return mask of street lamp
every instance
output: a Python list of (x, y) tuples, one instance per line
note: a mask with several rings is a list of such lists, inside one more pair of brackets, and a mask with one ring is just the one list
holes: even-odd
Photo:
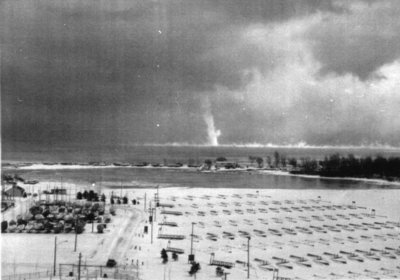
[(74, 252), (76, 252), (77, 246), (78, 231), (77, 230), (78, 221), (78, 217), (76, 214), (75, 223), (75, 239)]
[(194, 229), (194, 225), (197, 223), (193, 222), (192, 221), (192, 226), (191, 241), (191, 254), (193, 254), (193, 241)]
[(57, 250), (57, 245), (65, 242), (68, 242), (68, 240), (60, 241), (62, 242), (57, 243), (57, 236), (55, 236), (54, 247), (54, 261), (53, 272), (55, 277), (56, 275), (56, 266)]
[(246, 237), (248, 238), (248, 246), (247, 250), (248, 254), (247, 258), (248, 256), (247, 262), (248, 270), (247, 277), (249, 280), (250, 276), (250, 241), (251, 237), (250, 236)]

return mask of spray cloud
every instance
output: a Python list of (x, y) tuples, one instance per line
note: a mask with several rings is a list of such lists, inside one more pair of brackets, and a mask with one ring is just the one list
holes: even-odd
[(207, 126), (208, 144), (212, 146), (218, 146), (218, 138), (221, 134), (221, 131), (215, 128), (214, 119), (214, 118), (211, 112), (211, 107), (210, 102), (208, 98), (206, 98), (203, 103), (204, 112), (203, 116), (204, 120), (205, 121)]

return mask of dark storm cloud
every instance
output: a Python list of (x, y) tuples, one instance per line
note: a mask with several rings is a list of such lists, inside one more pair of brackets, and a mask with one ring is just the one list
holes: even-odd
[(348, 73), (358, 77), (363, 80), (370, 78), (374, 78), (374, 72), (382, 66), (400, 58), (400, 34), (398, 31), (400, 27), (400, 1), (366, 1), (368, 5), (360, 3), (348, 11), (348, 16), (334, 16), (327, 18), (322, 22), (309, 31), (309, 36), (314, 44), (314, 55), (322, 64), (321, 74), (334, 73), (343, 75)]
[[(13, 1), (2, 1), (2, 48), (3, 138), (7, 140), (40, 141), (47, 139), (58, 141), (66, 141), (97, 138), (99, 131), (109, 131), (111, 135), (118, 135), (118, 130), (140, 142), (157, 135), (162, 141), (180, 141), (193, 138), (181, 131), (174, 133), (176, 140), (165, 131), (158, 133), (146, 131), (146, 127), (160, 122), (160, 115), (171, 121), (163, 124), (169, 128), (173, 122), (174, 127), (205, 126), (193, 116), (203, 114), (192, 104), (198, 101), (196, 95), (206, 91), (212, 91), (217, 84), (233, 89), (243, 87), (248, 80), (242, 76), (243, 69), (255, 67), (264, 69), (272, 67), (269, 55), (255, 45), (243, 44), (237, 34), (237, 30), (248, 23), (278, 21), (324, 9), (336, 10), (328, 1), (256, 1), (250, 5), (240, 1)], [(141, 133), (128, 132), (140, 129)], [(167, 128), (161, 125), (159, 131)], [(194, 137), (202, 139), (195, 132)]]
[[(338, 133), (338, 129), (327, 129), (319, 120), (320, 110), (311, 115), (315, 103), (323, 106), (327, 101), (323, 98), (317, 103), (320, 91), (314, 96), (299, 93), (297, 97), (290, 96), (307, 76), (294, 79), (286, 74), (296, 67), (302, 69), (304, 65), (291, 65), (293, 57), (308, 56), (308, 49), (299, 51), (298, 40), (313, 43), (313, 56), (321, 65), (321, 73), (351, 73), (364, 79), (384, 64), (392, 62), (397, 56), (397, 37), (392, 35), (396, 11), (388, 17), (384, 16), (386, 8), (371, 4), (371, 14), (356, 10), (345, 1), (287, 0), (262, 0), (246, 1), (196, 0), (140, 1), (125, 0), (109, 1), (48, 0), (26, 1), (1, 1), (0, 23), (2, 27), (1, 34), (2, 137), (4, 143), (33, 142), (43, 145), (56, 145), (60, 143), (115, 143), (174, 142), (205, 143), (207, 138), (203, 106), (204, 98), (209, 98), (217, 129), (222, 129), (221, 141), (225, 143), (272, 142), (286, 143), (304, 140), (314, 143), (331, 143), (332, 135)], [(310, 115), (310, 119), (302, 123), (296, 120), (289, 111), (301, 94), (304, 98), (302, 113)], [(354, 143), (362, 139), (372, 139), (374, 135), (353, 136), (344, 127), (341, 139)], [(258, 75), (267, 80), (259, 84), (267, 89), (254, 93), (251, 87)], [(307, 27), (309, 20), (320, 15), (327, 19)], [(375, 12), (381, 15), (376, 28), (368, 21), (375, 16)], [(320, 135), (311, 128), (310, 122), (322, 128)], [(292, 36), (293, 29), (305, 30)], [(377, 53), (370, 50), (378, 48), (383, 50)], [(363, 122), (357, 130), (365, 130)], [(338, 121), (343, 127), (349, 123)], [(293, 79), (296, 83), (287, 88)], [(295, 20), (297, 25), (287, 24)]]

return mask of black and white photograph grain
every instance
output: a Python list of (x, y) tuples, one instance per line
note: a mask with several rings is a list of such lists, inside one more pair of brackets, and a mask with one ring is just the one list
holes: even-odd
[(352, 279), (373, 280), (400, 279), (400, 0), (0, 0), (1, 180), (1, 280), (327, 280)]

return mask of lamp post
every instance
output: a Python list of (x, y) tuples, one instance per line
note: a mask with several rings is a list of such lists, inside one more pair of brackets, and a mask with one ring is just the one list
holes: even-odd
[(53, 275), (56, 276), (56, 263), (57, 247), (57, 236), (55, 236), (54, 247), (54, 262), (53, 271)]
[(146, 210), (146, 203), (147, 197), (146, 199), (147, 194), (145, 192), (144, 197), (144, 210), (146, 213), (147, 208)]
[(77, 246), (77, 239), (78, 235), (77, 226), (78, 222), (78, 218), (76, 215), (75, 224), (75, 239), (74, 252), (76, 252)]
[(191, 241), (191, 245), (190, 254), (188, 258), (189, 263), (193, 263), (195, 260), (195, 258), (193, 254), (193, 243), (194, 229), (194, 225), (197, 223), (193, 222), (192, 221), (192, 226)]
[(194, 229), (194, 225), (197, 223), (193, 222), (192, 221), (192, 226), (191, 241), (191, 254), (193, 254), (193, 241)]
[(54, 258), (53, 271), (53, 275), (56, 276), (56, 266), (57, 250), (57, 245), (65, 242), (68, 242), (68, 240), (61, 241), (60, 243), (57, 243), (57, 236), (55, 236), (54, 247)]
[(248, 251), (247, 249), (248, 254), (247, 255), (248, 259), (247, 257), (247, 264), (248, 270), (247, 277), (249, 280), (250, 276), (250, 241), (251, 237), (250, 236), (246, 237), (248, 238), (248, 249), (247, 247)]
[(153, 244), (153, 212), (154, 208), (152, 208), (151, 201), (150, 202), (149, 212), (150, 210), (150, 216), (149, 220), (151, 224), (151, 244)]

